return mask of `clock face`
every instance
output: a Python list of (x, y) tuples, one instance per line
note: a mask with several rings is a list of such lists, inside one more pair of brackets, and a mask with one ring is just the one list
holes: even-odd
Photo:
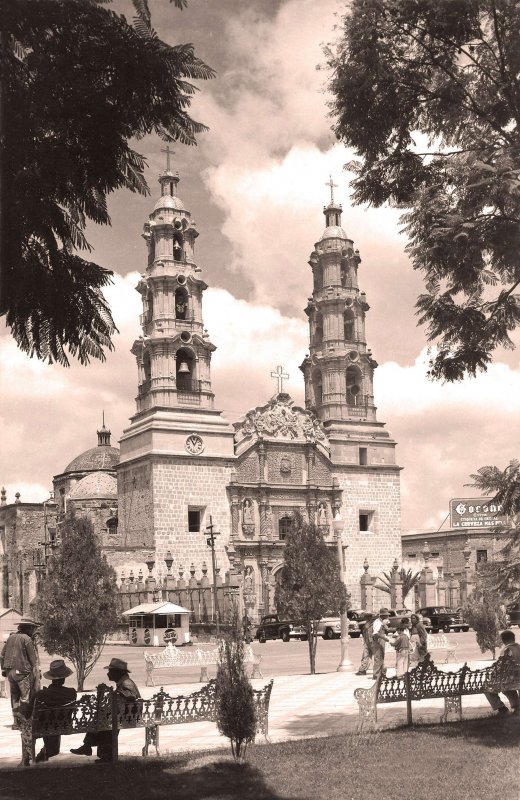
[(204, 449), (204, 443), (202, 439), (198, 434), (192, 434), (186, 438), (185, 448), (188, 453), (195, 455), (202, 453)]

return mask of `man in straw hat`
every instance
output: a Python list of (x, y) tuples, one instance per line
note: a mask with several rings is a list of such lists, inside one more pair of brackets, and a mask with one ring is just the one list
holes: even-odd
[[(123, 705), (131, 701), (140, 698), (140, 693), (135, 683), (129, 676), (129, 669), (126, 661), (114, 657), (106, 668), (108, 679), (116, 684), (115, 692)], [(101, 731), (97, 732), (87, 732), (81, 747), (69, 750), (75, 754), (88, 756), (92, 755), (92, 747), (97, 746), (97, 762), (110, 762), (112, 759), (112, 736), (111, 731)]]
[[(37, 705), (44, 705), (48, 707), (61, 707), (73, 702), (76, 700), (77, 694), (75, 689), (64, 685), (66, 678), (72, 674), (72, 670), (66, 665), (63, 659), (57, 659), (51, 662), (48, 672), (44, 673), (43, 677), (51, 681), (50, 685), (42, 689), (36, 694), (35, 701)], [(60, 735), (43, 736), (44, 746), (35, 758), (36, 762), (46, 761), (60, 752), (61, 739)]]
[(387, 625), (390, 614), (388, 608), (381, 608), (373, 624), (373, 637), (372, 650), (374, 659), (373, 664), (373, 679), (377, 680), (385, 675), (386, 671), (384, 663), (385, 655), (385, 643), (390, 642)]
[(40, 675), (38, 654), (34, 639), (37, 628), (41, 624), (30, 618), (22, 618), (18, 624), (18, 631), (11, 634), (5, 644), (0, 658), (2, 675), (8, 679), (10, 689), (11, 703), (14, 721), (13, 727), (18, 729), (18, 715), (20, 714), (28, 718), (31, 713), (35, 695), (39, 688)]

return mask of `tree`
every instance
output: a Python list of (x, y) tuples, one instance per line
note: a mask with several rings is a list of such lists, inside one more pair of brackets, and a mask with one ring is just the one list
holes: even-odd
[[(406, 570), (402, 567), (399, 571), (399, 576), (402, 583), (402, 598), (403, 602), (408, 594), (418, 584), (421, 574), (421, 572), (412, 573), (411, 569)], [(392, 577), (391, 573), (383, 572), (383, 577), (378, 579), (380, 583), (375, 587), (378, 589), (386, 593), (391, 594), (392, 581)]]
[(297, 517), (293, 528), (287, 535), (284, 551), (284, 562), (275, 591), (275, 605), (280, 613), (290, 618), (301, 619), (307, 630), (311, 674), (315, 674), (315, 663), (317, 640), (317, 623), (326, 612), (344, 611), (348, 606), (348, 596), (340, 575), (340, 570), (335, 550), (331, 550), (325, 542), (319, 527), (305, 522), (301, 517)]
[(355, 150), (359, 159), (346, 166), (357, 174), (354, 183), (354, 202), (380, 206), (386, 202), (408, 210), (402, 218), (409, 241), (407, 248), (414, 268), (423, 272), (426, 291), (416, 301), (420, 323), (427, 325), (428, 340), (438, 342), (430, 363), (430, 376), (453, 381), (486, 369), (497, 346), (514, 347), (509, 335), (520, 322), (520, 201), (520, 29), (517, 3), (511, 0), (351, 0), (337, 45), (326, 49), (332, 95), (331, 109), (336, 137)]
[[(109, 0), (4, 0), (2, 7), (1, 103), (0, 160), (4, 167), (0, 180), (0, 235), (2, 270), (0, 309), (20, 348), (31, 355), (68, 366), (70, 354), (85, 365), (92, 358), (105, 359), (104, 349), (113, 349), (111, 338), (116, 329), (102, 290), (110, 281), (111, 271), (78, 255), (78, 251), (91, 251), (84, 231), (89, 220), (108, 226), (107, 194), (122, 188), (145, 195), (149, 192), (144, 176), (145, 159), (129, 143), (153, 132), (166, 141), (192, 145), (204, 127), (187, 114), (196, 87), (189, 80), (211, 78), (214, 72), (194, 55), (192, 44), (171, 46), (159, 38), (152, 26), (147, 0), (132, 0), (137, 14), (131, 23), (105, 6)], [(176, 7), (183, 8), (186, 0), (174, 0)]]
[(257, 723), (253, 689), (245, 668), (244, 653), (244, 645), (241, 622), (236, 608), (234, 608), (229, 631), (219, 645), (219, 659), (216, 678), (217, 724), (219, 732), (230, 739), (233, 757), (237, 762), (244, 759), (247, 746), (255, 737)]
[(39, 635), (47, 652), (60, 655), (70, 660), (76, 669), (78, 690), (83, 690), (85, 680), (92, 670), (100, 655), (108, 634), (115, 629), (118, 620), (119, 593), (117, 588), (115, 572), (102, 555), (98, 541), (90, 520), (69, 514), (61, 527), (62, 542), (57, 554), (51, 561), (49, 569), (34, 603), (34, 612), (42, 622)]
[(500, 552), (498, 560), (486, 563), (480, 574), (481, 579), (487, 590), (506, 604), (513, 604), (520, 601), (520, 462), (513, 459), (503, 471), (495, 466), (484, 466), (471, 476), (474, 482), (469, 485), (480, 490), (485, 495), (493, 495), (494, 503), (502, 508), (502, 513), (507, 514), (509, 524), (505, 526), (497, 526), (494, 531), (505, 536), (505, 544)]
[(499, 635), (501, 630), (507, 629), (507, 621), (505, 609), (503, 605), (494, 593), (480, 586), (471, 596), (464, 605), (462, 613), (467, 622), (476, 632), (477, 642), (482, 652), (491, 651), (493, 659), (495, 659), (496, 648), (500, 646)]

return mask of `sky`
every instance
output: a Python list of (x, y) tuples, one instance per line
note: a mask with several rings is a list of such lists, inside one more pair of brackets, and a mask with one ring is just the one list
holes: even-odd
[[(196, 259), (210, 288), (204, 294), (204, 323), (217, 349), (211, 362), (215, 405), (232, 422), (273, 395), (276, 387), (269, 374), (280, 363), (290, 375), (286, 387), (296, 404), (303, 405), (303, 376), (298, 368), (308, 350), (308, 324), (303, 309), (313, 288), (308, 258), (324, 228), (323, 207), (329, 200), (328, 176), (336, 182), (335, 197), (343, 206), (343, 227), (361, 253), (359, 281), (371, 307), (366, 320), (367, 343), (378, 363), (373, 390), (379, 418), (398, 442), (397, 459), (402, 469), (402, 530), (436, 530), (446, 519), (450, 497), (475, 497), (475, 490), (465, 487), (476, 469), (489, 463), (504, 467), (519, 454), (516, 420), (520, 409), (520, 351), (499, 351), (487, 373), (451, 386), (427, 380), (427, 343), (424, 329), (417, 326), (414, 305), (423, 283), (405, 255), (406, 238), (399, 229), (398, 211), (352, 206), (345, 163), (354, 155), (337, 142), (331, 130), (322, 46), (334, 40), (344, 5), (336, 0), (192, 0), (182, 13), (166, 0), (150, 0), (155, 29), (170, 44), (193, 42), (197, 55), (217, 71), (215, 80), (200, 83), (191, 114), (210, 128), (193, 148), (175, 144), (174, 164), (181, 177), (179, 193), (198, 225)], [(149, 136), (135, 146), (147, 159), (146, 177), (152, 192), (148, 198), (118, 191), (110, 197), (111, 228), (89, 227), (87, 237), (95, 249), (92, 259), (114, 271), (114, 284), (106, 291), (120, 332), (105, 362), (70, 366), (46, 365), (21, 353), (4, 327), (0, 334), (0, 422), (3, 447), (0, 484), (6, 486), (8, 503), (20, 491), (22, 502), (40, 501), (48, 497), (53, 478), (80, 452), (95, 445), (103, 411), (115, 444), (136, 408), (137, 369), (129, 348), (139, 335), (140, 298), (134, 287), (147, 262), (142, 227), (159, 195), (157, 177), (165, 165), (164, 142)], [(127, 0), (115, 0), (113, 8), (127, 14)]]

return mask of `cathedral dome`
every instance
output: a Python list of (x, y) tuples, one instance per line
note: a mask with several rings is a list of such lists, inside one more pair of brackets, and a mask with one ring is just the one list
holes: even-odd
[(99, 445), (89, 449), (79, 455), (68, 464), (64, 471), (65, 473), (101, 470), (113, 470), (119, 462), (120, 453), (118, 448), (107, 445)]
[(156, 203), (154, 207), (154, 211), (165, 209), (186, 210), (182, 201), (178, 196), (168, 195), (163, 195)]
[(343, 228), (338, 226), (332, 225), (334, 226), (328, 226), (324, 231), (321, 237), (320, 241), (330, 238), (337, 238), (348, 239), (347, 235)]
[(98, 471), (90, 474), (81, 479), (73, 488), (69, 495), (69, 499), (73, 500), (98, 499), (96, 498), (110, 499), (117, 499), (117, 481), (115, 477), (105, 472)]

